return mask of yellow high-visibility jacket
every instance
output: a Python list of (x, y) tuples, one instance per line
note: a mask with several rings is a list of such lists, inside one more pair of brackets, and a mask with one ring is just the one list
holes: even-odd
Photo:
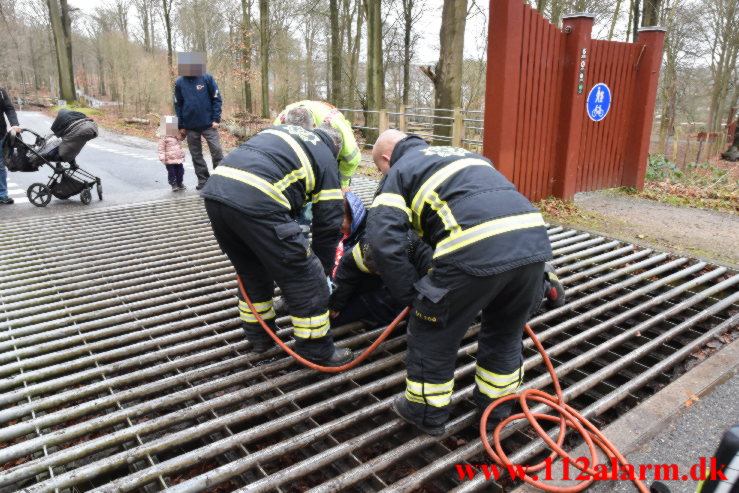
[(330, 123), (332, 127), (342, 135), (343, 145), (338, 157), (342, 188), (348, 186), (351, 177), (354, 173), (361, 159), (361, 153), (355, 138), (350, 124), (338, 109), (326, 102), (318, 101), (305, 100), (288, 105), (278, 116), (274, 121), (274, 125), (280, 125), (285, 123), (287, 113), (294, 108), (302, 106), (310, 110), (313, 115), (315, 125), (318, 126), (325, 122)]

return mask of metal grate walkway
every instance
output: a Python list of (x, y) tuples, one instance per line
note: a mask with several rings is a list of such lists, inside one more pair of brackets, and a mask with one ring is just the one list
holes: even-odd
[[(233, 270), (214, 242), (200, 199), (194, 197), (0, 225), (0, 489), (11, 491), (217, 491), (474, 491), (493, 486), (483, 481), (460, 481), (454, 464), (484, 463), (471, 402), (478, 325), (471, 326), (459, 352), (451, 433), (439, 441), (417, 433), (389, 411), (391, 398), (403, 389), (405, 339), (401, 330), (383, 344), (369, 360), (356, 369), (330, 377), (302, 367), (276, 349), (260, 360), (251, 353), (238, 324)], [(731, 270), (560, 227), (548, 229), (555, 252), (554, 265), (567, 288), (568, 304), (530, 321), (551, 355), (571, 404), (603, 426), (668, 383), (689, 356), (711, 340), (736, 337), (739, 320), (739, 276)], [(515, 463), (539, 454), (541, 445), (521, 430), (507, 430), (506, 444)], [(354, 325), (334, 329), (337, 341), (358, 351), (367, 346), (382, 330)], [(537, 354), (525, 340), (526, 385), (552, 391)], [(366, 199), (371, 196), (374, 182), (360, 179), (354, 188)], [(289, 317), (278, 318), (281, 338), (289, 339)]]

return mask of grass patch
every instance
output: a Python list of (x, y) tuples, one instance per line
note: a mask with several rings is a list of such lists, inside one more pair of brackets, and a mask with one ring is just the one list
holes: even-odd
[(546, 220), (570, 225), (583, 227), (596, 230), (601, 230), (605, 227), (607, 222), (605, 218), (597, 214), (585, 211), (572, 201), (549, 197), (540, 201), (534, 205), (539, 208)]
[(69, 104), (65, 106), (54, 106), (49, 109), (55, 114), (58, 113), (59, 110), (64, 109), (75, 111), (85, 114), (87, 116), (101, 116), (105, 113), (99, 110), (75, 104)]
[(706, 163), (691, 163), (681, 168), (661, 155), (650, 155), (645, 185), (642, 191), (627, 187), (613, 189), (614, 193), (637, 197), (677, 206), (715, 210), (732, 214), (739, 214), (739, 180), (736, 176), (737, 165), (732, 168), (723, 167)]

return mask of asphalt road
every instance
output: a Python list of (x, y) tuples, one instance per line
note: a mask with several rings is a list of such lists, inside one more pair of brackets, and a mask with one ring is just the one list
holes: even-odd
[[(34, 173), (8, 172), (9, 196), (15, 200), (16, 204), (0, 206), (0, 220), (71, 213), (110, 206), (196, 194), (194, 188), (197, 183), (189, 153), (185, 165), (185, 184), (189, 189), (184, 192), (172, 192), (168, 183), (166, 169), (158, 160), (156, 142), (134, 137), (120, 135), (101, 129), (98, 138), (88, 142), (76, 160), (80, 168), (102, 179), (103, 200), (99, 201), (93, 188), (93, 202), (88, 205), (82, 204), (78, 195), (62, 201), (54, 196), (45, 208), (36, 207), (29, 202), (26, 195), (27, 188), (34, 183), (47, 181), (53, 170), (46, 166)], [(22, 127), (31, 129), (42, 135), (50, 133), (52, 118), (37, 112), (22, 111), (17, 113)]]

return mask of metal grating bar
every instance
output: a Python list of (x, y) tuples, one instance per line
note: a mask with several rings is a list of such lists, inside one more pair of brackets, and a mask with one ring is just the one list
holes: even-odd
[[(199, 198), (143, 204), (1, 225), (0, 265), (8, 282), (0, 288), (0, 438), (0, 487), (30, 491), (71, 490), (128, 491), (206, 491), (218, 484), (219, 491), (335, 491), (346, 488), (355, 491), (476, 491), (493, 485), (478, 481), (459, 481), (454, 464), (479, 463), (481, 450), (471, 401), (478, 325), (472, 325), (460, 348), (450, 434), (439, 440), (418, 434), (389, 412), (391, 398), (403, 389), (405, 340), (402, 330), (384, 342), (369, 360), (350, 372), (328, 376), (301, 367), (277, 350), (257, 358), (238, 325), (233, 271), (214, 241)], [(739, 319), (739, 275), (732, 270), (557, 226), (549, 228), (558, 273), (565, 284), (568, 304), (537, 316), (530, 323), (547, 347), (572, 404), (604, 424), (637, 404), (675, 376), (675, 369), (700, 347), (719, 337), (736, 338)], [(333, 329), (338, 343), (361, 351), (382, 331), (354, 324)], [(520, 462), (539, 453), (541, 445), (520, 429), (507, 430), (505, 445)], [(524, 340), (527, 385), (546, 390), (551, 385), (529, 340)], [(357, 178), (352, 188), (368, 203), (376, 186), (373, 180)], [(279, 337), (290, 339), (289, 317), (279, 317)], [(85, 242), (70, 239), (69, 230), (84, 230)]]

